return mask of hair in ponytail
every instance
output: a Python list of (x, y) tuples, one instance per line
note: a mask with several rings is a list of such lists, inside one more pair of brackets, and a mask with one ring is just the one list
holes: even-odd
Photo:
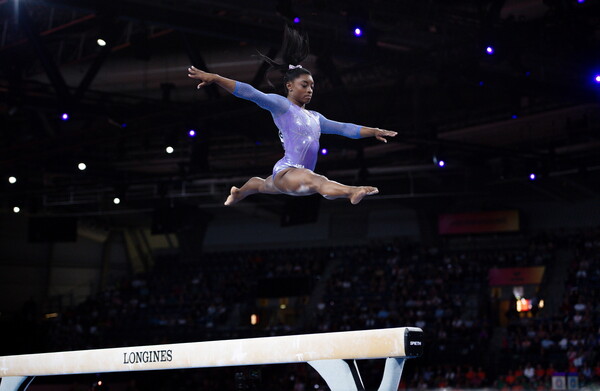
[[(309, 55), (309, 41), (306, 33), (302, 33), (285, 25), (282, 47), (282, 55), (283, 63), (278, 63), (262, 53), (258, 52), (259, 56), (271, 66), (267, 71), (267, 75), (273, 70), (279, 70), (283, 75), (284, 86), (287, 82), (294, 80), (302, 74), (312, 75), (309, 70), (301, 67), (296, 67)], [(267, 76), (267, 81), (271, 87), (272, 84)]]

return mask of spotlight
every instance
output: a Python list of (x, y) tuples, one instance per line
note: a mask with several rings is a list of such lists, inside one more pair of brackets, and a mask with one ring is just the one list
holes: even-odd
[(61, 115), (61, 119), (64, 121), (67, 121), (70, 117), (68, 113), (64, 113)]
[(322, 155), (326, 155), (328, 154), (328, 150), (326, 148), (322, 148), (324, 149), (320, 149), (322, 150), (320, 151)]
[(122, 123), (121, 126), (122, 128), (126, 128), (127, 126), (127, 124), (126, 123)]
[(165, 153), (172, 154), (174, 152), (174, 148), (171, 146), (167, 146), (165, 150), (167, 152)]
[(194, 129), (190, 129), (188, 133), (189, 137), (195, 137), (196, 135), (196, 131)]
[(296, 24), (300, 23), (300, 21), (301, 21), (299, 17), (294, 17), (293, 22)]
[(107, 44), (105, 40), (101, 38), (98, 38), (96, 42), (97, 42), (98, 46), (104, 47)]
[(441, 168), (445, 167), (446, 163), (442, 158), (438, 158), (440, 157), (434, 155), (433, 158), (433, 163), (439, 167)]
[(354, 36), (359, 37), (363, 35), (363, 32), (361, 28), (359, 27), (357, 27), (353, 29)]
[(16, 206), (13, 208), (13, 212), (15, 213), (19, 213), (20, 211), (20, 207)]
[(120, 204), (121, 201), (120, 198), (116, 197), (113, 199), (113, 203), (116, 205)]
[(532, 181), (536, 179), (536, 174), (534, 173), (530, 173), (529, 177), (530, 181), (531, 179)]
[(585, 0), (577, 0), (577, 2), (581, 4), (585, 2)]
[(11, 176), (8, 178), (8, 182), (11, 184), (13, 184), (17, 182), (17, 178), (13, 176)]
[(85, 163), (82, 162), (78, 164), (78, 168), (80, 171), (84, 171), (87, 167)]
[(600, 84), (600, 74), (596, 74), (598, 75), (595, 75), (594, 80), (596, 83)]
[(514, 114), (510, 117), (513, 119), (517, 119), (518, 117), (518, 115)]
[(493, 55), (495, 51), (493, 47), (491, 46), (487, 46), (485, 50), (488, 55)]

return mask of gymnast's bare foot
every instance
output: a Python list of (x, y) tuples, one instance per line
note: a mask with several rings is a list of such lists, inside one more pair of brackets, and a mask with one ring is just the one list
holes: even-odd
[(244, 198), (238, 187), (232, 186), (230, 192), (230, 194), (226, 200), (224, 204), (228, 206), (236, 203), (240, 201)]
[(362, 186), (357, 188), (356, 189), (350, 197), (350, 202), (353, 204), (358, 204), (365, 196), (377, 194), (379, 192), (377, 188), (376, 187), (366, 186)]

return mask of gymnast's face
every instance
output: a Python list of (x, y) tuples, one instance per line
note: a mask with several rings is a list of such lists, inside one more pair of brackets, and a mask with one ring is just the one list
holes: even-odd
[(311, 101), (314, 88), (314, 81), (311, 75), (307, 74), (301, 74), (296, 78), (292, 81), (287, 82), (286, 85), (288, 92), (288, 98), (300, 105), (305, 105)]

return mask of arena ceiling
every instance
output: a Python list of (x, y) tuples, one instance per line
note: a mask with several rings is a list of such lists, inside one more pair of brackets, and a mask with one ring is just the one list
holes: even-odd
[[(0, 0), (0, 165), (3, 210), (18, 204), (30, 212), (90, 214), (149, 208), (163, 202), (185, 202), (206, 207), (220, 207), (231, 185), (239, 185), (249, 176), (266, 176), (283, 153), (270, 114), (249, 103), (235, 98), (213, 86), (199, 92), (185, 70), (190, 64), (273, 91), (264, 78), (266, 66), (254, 55), (257, 50), (272, 56), (278, 52), (284, 24), (300, 18), (296, 26), (309, 33), (312, 54), (304, 64), (315, 74), (316, 92), (310, 107), (333, 119), (399, 131), (398, 137), (387, 144), (325, 136), (320, 140), (329, 153), (321, 157), (316, 170), (344, 183), (378, 185), (382, 193), (368, 202), (446, 202), (440, 200), (489, 200), (493, 205), (515, 199), (574, 201), (600, 197), (600, 86), (592, 81), (600, 69), (600, 2), (592, 0), (463, 1), (329, 1), (323, 0), (254, 2), (195, 0), (96, 1), (92, 0)], [(247, 202), (268, 208), (284, 201), (281, 197), (261, 196)], [(123, 205), (112, 205), (114, 195), (122, 196)], [(434, 164), (434, 157), (447, 163), (442, 169)], [(357, 26), (364, 32), (360, 38), (351, 33)], [(277, 74), (269, 73), (268, 78), (277, 86)], [(96, 43), (100, 36), (108, 43), (103, 48)], [(18, 178), (15, 184), (7, 183), (9, 175)], [(83, 172), (77, 169), (81, 161), (88, 167)], [(493, 56), (486, 53), (488, 45), (494, 48)], [(172, 155), (165, 152), (167, 145), (174, 148)]]

